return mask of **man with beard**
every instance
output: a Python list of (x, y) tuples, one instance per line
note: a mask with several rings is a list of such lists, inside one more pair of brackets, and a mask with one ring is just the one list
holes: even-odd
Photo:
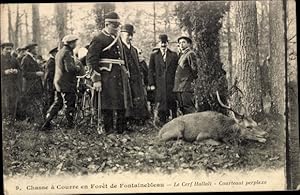
[[(92, 75), (93, 85), (96, 89), (96, 91), (101, 91), (101, 105), (100, 105), (103, 116), (104, 129), (108, 134), (115, 130), (120, 134), (124, 132), (127, 128), (125, 117), (125, 110), (132, 106), (129, 82), (128, 78), (129, 76), (128, 68), (125, 63), (122, 47), (122, 43), (119, 37), (119, 33), (120, 19), (117, 13), (113, 12), (105, 14), (105, 28), (96, 36), (95, 36), (90, 44), (86, 58), (87, 64), (92, 69)], [(116, 119), (116, 125), (114, 128), (114, 119)], [(115, 111), (117, 115), (113, 115)]]
[(33, 122), (36, 126), (42, 122), (43, 118), (43, 92), (42, 77), (44, 76), (44, 72), (41, 69), (38, 63), (36, 58), (37, 54), (37, 45), (36, 43), (32, 43), (30, 44), (29, 44), (25, 47), (26, 51), (26, 53), (22, 60), (21, 65), (23, 69), (24, 85), (24, 90), (23, 94), (24, 98), (24, 104), (26, 112), (26, 116), (29, 120), (29, 122)]
[(149, 118), (149, 114), (147, 108), (147, 104), (146, 95), (143, 86), (142, 74), (140, 68), (138, 56), (138, 52), (136, 48), (132, 46), (131, 42), (133, 37), (134, 29), (133, 25), (129, 24), (124, 24), (121, 29), (121, 37), (123, 45), (125, 60), (126, 64), (128, 65), (130, 76), (129, 78), (131, 91), (132, 99), (133, 106), (126, 110), (126, 116), (128, 121), (132, 124), (144, 124), (145, 120)]
[(14, 43), (2, 43), (1, 46), (1, 85), (2, 103), (2, 107), (3, 119), (7, 119), (7, 123), (11, 124), (14, 122), (16, 113), (17, 103), (19, 95), (18, 80), (18, 74), (20, 74), (20, 68), (19, 63), (18, 63), (16, 58), (11, 55), (12, 49), (14, 45), (12, 44)]
[(73, 128), (74, 126), (75, 105), (76, 101), (76, 80), (77, 82), (76, 76), (80, 70), (80, 66), (76, 65), (73, 51), (77, 44), (78, 37), (74, 35), (66, 35), (62, 41), (64, 45), (57, 53), (55, 57), (55, 64), (54, 85), (56, 90), (54, 102), (51, 106), (47, 112), (45, 122), (42, 127), (42, 130), (49, 130), (51, 127), (51, 121), (58, 113), (63, 107), (65, 105), (66, 109), (65, 110), (65, 114), (67, 121), (67, 128)]
[(155, 90), (155, 108), (157, 111), (157, 115), (154, 120), (156, 126), (160, 126), (167, 122), (167, 119), (170, 115), (170, 110), (172, 113), (172, 118), (176, 118), (177, 114), (176, 98), (173, 92), (175, 73), (177, 67), (178, 57), (176, 53), (168, 49), (168, 37), (166, 34), (162, 34), (159, 36), (160, 42), (160, 48), (154, 49), (150, 56), (148, 80), (149, 84), (151, 90)]

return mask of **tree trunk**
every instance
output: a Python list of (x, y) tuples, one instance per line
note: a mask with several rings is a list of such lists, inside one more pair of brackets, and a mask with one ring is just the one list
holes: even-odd
[[(233, 66), (232, 59), (232, 47), (231, 36), (231, 32), (230, 15), (230, 7), (227, 15), (227, 21), (226, 25), (227, 29), (227, 35), (228, 51), (228, 58), (229, 74), (229, 86), (232, 86), (233, 81), (232, 76), (233, 67), (231, 66)], [(229, 3), (229, 8), (230, 6), (230, 1)]]
[(39, 8), (39, 4), (32, 4), (32, 42), (37, 43), (38, 45), (38, 54), (40, 51), (41, 38), (40, 29), (40, 25)]
[(259, 67), (258, 38), (257, 15), (256, 2), (254, 1), (239, 1), (234, 3), (236, 14), (237, 23), (236, 24), (237, 40), (236, 51), (237, 61), (235, 69), (235, 79), (237, 79), (237, 87), (240, 89), (241, 93), (234, 93), (235, 104), (236, 102), (235, 109), (240, 111), (243, 107), (248, 111), (250, 115), (255, 116), (262, 111), (260, 100), (261, 86), (260, 82)]
[(271, 88), (271, 113), (283, 115), (285, 110), (285, 95), (284, 97), (285, 91), (285, 69), (284, 65), (285, 63), (284, 58), (285, 54), (284, 43), (284, 29), (283, 6), (283, 1), (270, 1), (269, 4), (270, 12), (269, 10), (270, 33), (270, 65), (269, 70), (270, 68)]
[(11, 16), (11, 12), (9, 4), (8, 7), (8, 33), (9, 37), (8, 35), (9, 42), (14, 42), (13, 38), (12, 34), (13, 35), (12, 21)]
[(55, 4), (56, 22), (56, 27), (58, 35), (58, 45), (60, 49), (63, 45), (61, 41), (65, 35), (66, 31), (67, 18), (66, 20), (67, 13), (66, 10), (66, 4)]
[(26, 38), (26, 43), (29, 39), (30, 40), (29, 28), (28, 21), (28, 15), (26, 11), (25, 13), (25, 24)]
[(19, 44), (19, 38), (20, 22), (20, 15), (19, 10), (19, 6), (17, 3), (16, 18), (15, 25), (14, 38), (14, 42), (15, 48), (17, 48)]
[(153, 37), (153, 47), (156, 46), (156, 6), (154, 1), (153, 3), (153, 34), (154, 32)]

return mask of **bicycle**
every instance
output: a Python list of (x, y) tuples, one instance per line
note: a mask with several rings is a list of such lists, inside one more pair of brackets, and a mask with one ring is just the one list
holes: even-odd
[(76, 93), (77, 93), (75, 106), (76, 110), (74, 119), (75, 123), (75, 129), (84, 125), (88, 125), (89, 127), (93, 128), (97, 125), (97, 130), (100, 135), (103, 131), (102, 130), (102, 126), (101, 107), (101, 100), (100, 91), (97, 98), (97, 102), (98, 108), (96, 108), (94, 99), (95, 97), (96, 92), (92, 84), (91, 78), (89, 74), (86, 74), (82, 76), (76, 76), (77, 80)]

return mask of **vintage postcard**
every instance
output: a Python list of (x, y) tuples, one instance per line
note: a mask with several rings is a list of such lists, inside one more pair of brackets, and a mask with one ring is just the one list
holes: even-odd
[(102, 2), (1, 3), (1, 101), (3, 170), (4, 194), (77, 194), (191, 192), (274, 191), (300, 190), (300, 182), (297, 60), (296, 1), (291, 0), (257, 1), (170, 1)]

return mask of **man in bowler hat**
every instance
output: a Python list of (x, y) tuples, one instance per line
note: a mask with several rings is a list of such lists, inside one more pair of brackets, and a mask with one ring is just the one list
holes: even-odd
[(143, 124), (144, 121), (149, 118), (149, 114), (147, 109), (147, 105), (146, 94), (144, 90), (142, 74), (140, 69), (138, 53), (137, 49), (131, 44), (134, 32), (134, 26), (130, 24), (126, 24), (121, 27), (121, 39), (122, 39), (125, 62), (128, 66), (130, 75), (129, 79), (133, 105), (126, 110), (126, 114), (127, 120), (133, 124)]
[(159, 35), (160, 44), (160, 48), (155, 48), (150, 56), (148, 80), (150, 89), (155, 91), (155, 105), (157, 112), (157, 116), (154, 121), (157, 126), (160, 126), (167, 122), (167, 119), (170, 115), (170, 110), (172, 114), (172, 118), (176, 118), (177, 114), (176, 98), (173, 92), (175, 73), (177, 67), (178, 57), (176, 52), (172, 51), (168, 48), (168, 35), (164, 34)]

